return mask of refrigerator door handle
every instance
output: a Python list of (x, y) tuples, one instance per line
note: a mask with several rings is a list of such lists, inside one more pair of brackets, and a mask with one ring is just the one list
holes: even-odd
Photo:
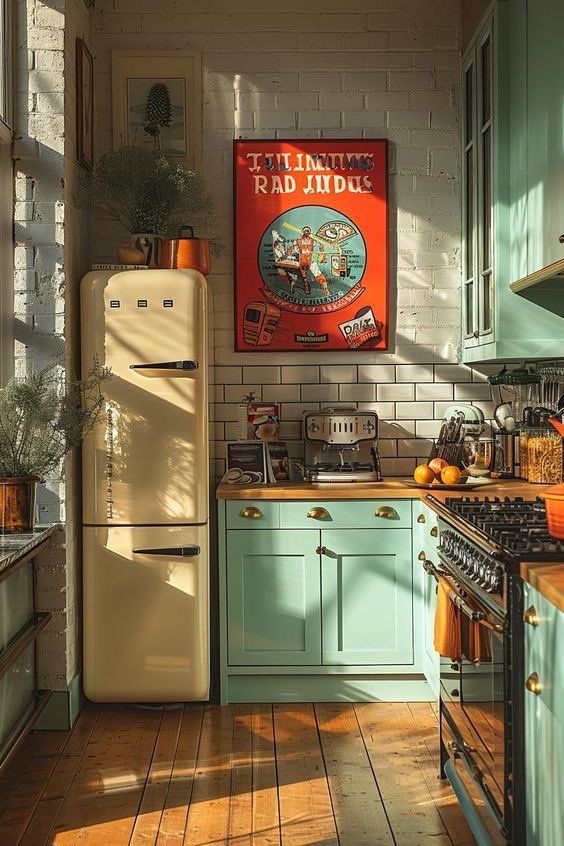
[(201, 550), (198, 545), (191, 545), (193, 546), (179, 547), (157, 548), (140, 548), (131, 550), (133, 554), (156, 555), (160, 555), (170, 557), (174, 556), (179, 557), (195, 557), (200, 555)]
[(161, 370), (184, 371), (193, 371), (199, 369), (199, 363), (194, 360), (180, 360), (178, 361), (173, 361), (152, 363), (140, 364), (131, 364), (129, 369), (138, 370)]

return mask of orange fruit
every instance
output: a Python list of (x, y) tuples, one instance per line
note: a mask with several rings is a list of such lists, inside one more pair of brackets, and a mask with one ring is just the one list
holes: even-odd
[(441, 478), (442, 482), (446, 485), (452, 485), (460, 483), (461, 477), (461, 472), (458, 467), (452, 465), (448, 465), (441, 470)]
[(430, 461), (428, 466), (432, 469), (434, 473), (438, 475), (442, 470), (444, 468), (448, 466), (448, 462), (444, 459), (439, 457), (435, 457)]
[(414, 472), (414, 480), (419, 484), (431, 484), (435, 479), (435, 474), (433, 470), (430, 466), (426, 465), (419, 465)]

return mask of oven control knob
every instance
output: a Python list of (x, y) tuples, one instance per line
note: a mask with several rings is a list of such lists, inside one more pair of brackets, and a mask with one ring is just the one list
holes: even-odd
[(503, 574), (504, 576), (503, 566), (497, 565), (490, 571), (490, 576), (489, 583), (486, 589), (488, 593), (496, 593), (501, 594), (503, 586)]

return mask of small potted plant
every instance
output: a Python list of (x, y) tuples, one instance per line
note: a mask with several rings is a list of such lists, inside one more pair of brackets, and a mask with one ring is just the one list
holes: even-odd
[(0, 391), (0, 530), (4, 533), (16, 532), (23, 533), (33, 531), (35, 508), (36, 484), (57, 468), (65, 455), (81, 442), (84, 434), (93, 427), (103, 406), (101, 383), (110, 376), (108, 369), (95, 365), (85, 379), (64, 385), (56, 366), (47, 367), (22, 379), (12, 378)]
[(153, 267), (158, 266), (160, 238), (176, 237), (179, 229), (187, 224), (198, 224), (208, 228), (212, 222), (212, 204), (201, 177), (178, 162), (173, 162), (157, 150), (153, 151), (141, 147), (125, 146), (104, 155), (99, 159), (91, 173), (84, 172), (81, 176), (78, 198), (80, 205), (90, 205), (102, 214), (119, 222), (130, 234), (130, 243), (121, 245), (118, 255), (122, 263), (140, 263)]

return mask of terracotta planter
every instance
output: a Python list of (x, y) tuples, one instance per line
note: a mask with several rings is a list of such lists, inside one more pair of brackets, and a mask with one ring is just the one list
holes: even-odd
[(33, 531), (35, 518), (36, 484), (40, 477), (18, 477), (0, 479), (0, 532), (5, 533), (28, 533)]

